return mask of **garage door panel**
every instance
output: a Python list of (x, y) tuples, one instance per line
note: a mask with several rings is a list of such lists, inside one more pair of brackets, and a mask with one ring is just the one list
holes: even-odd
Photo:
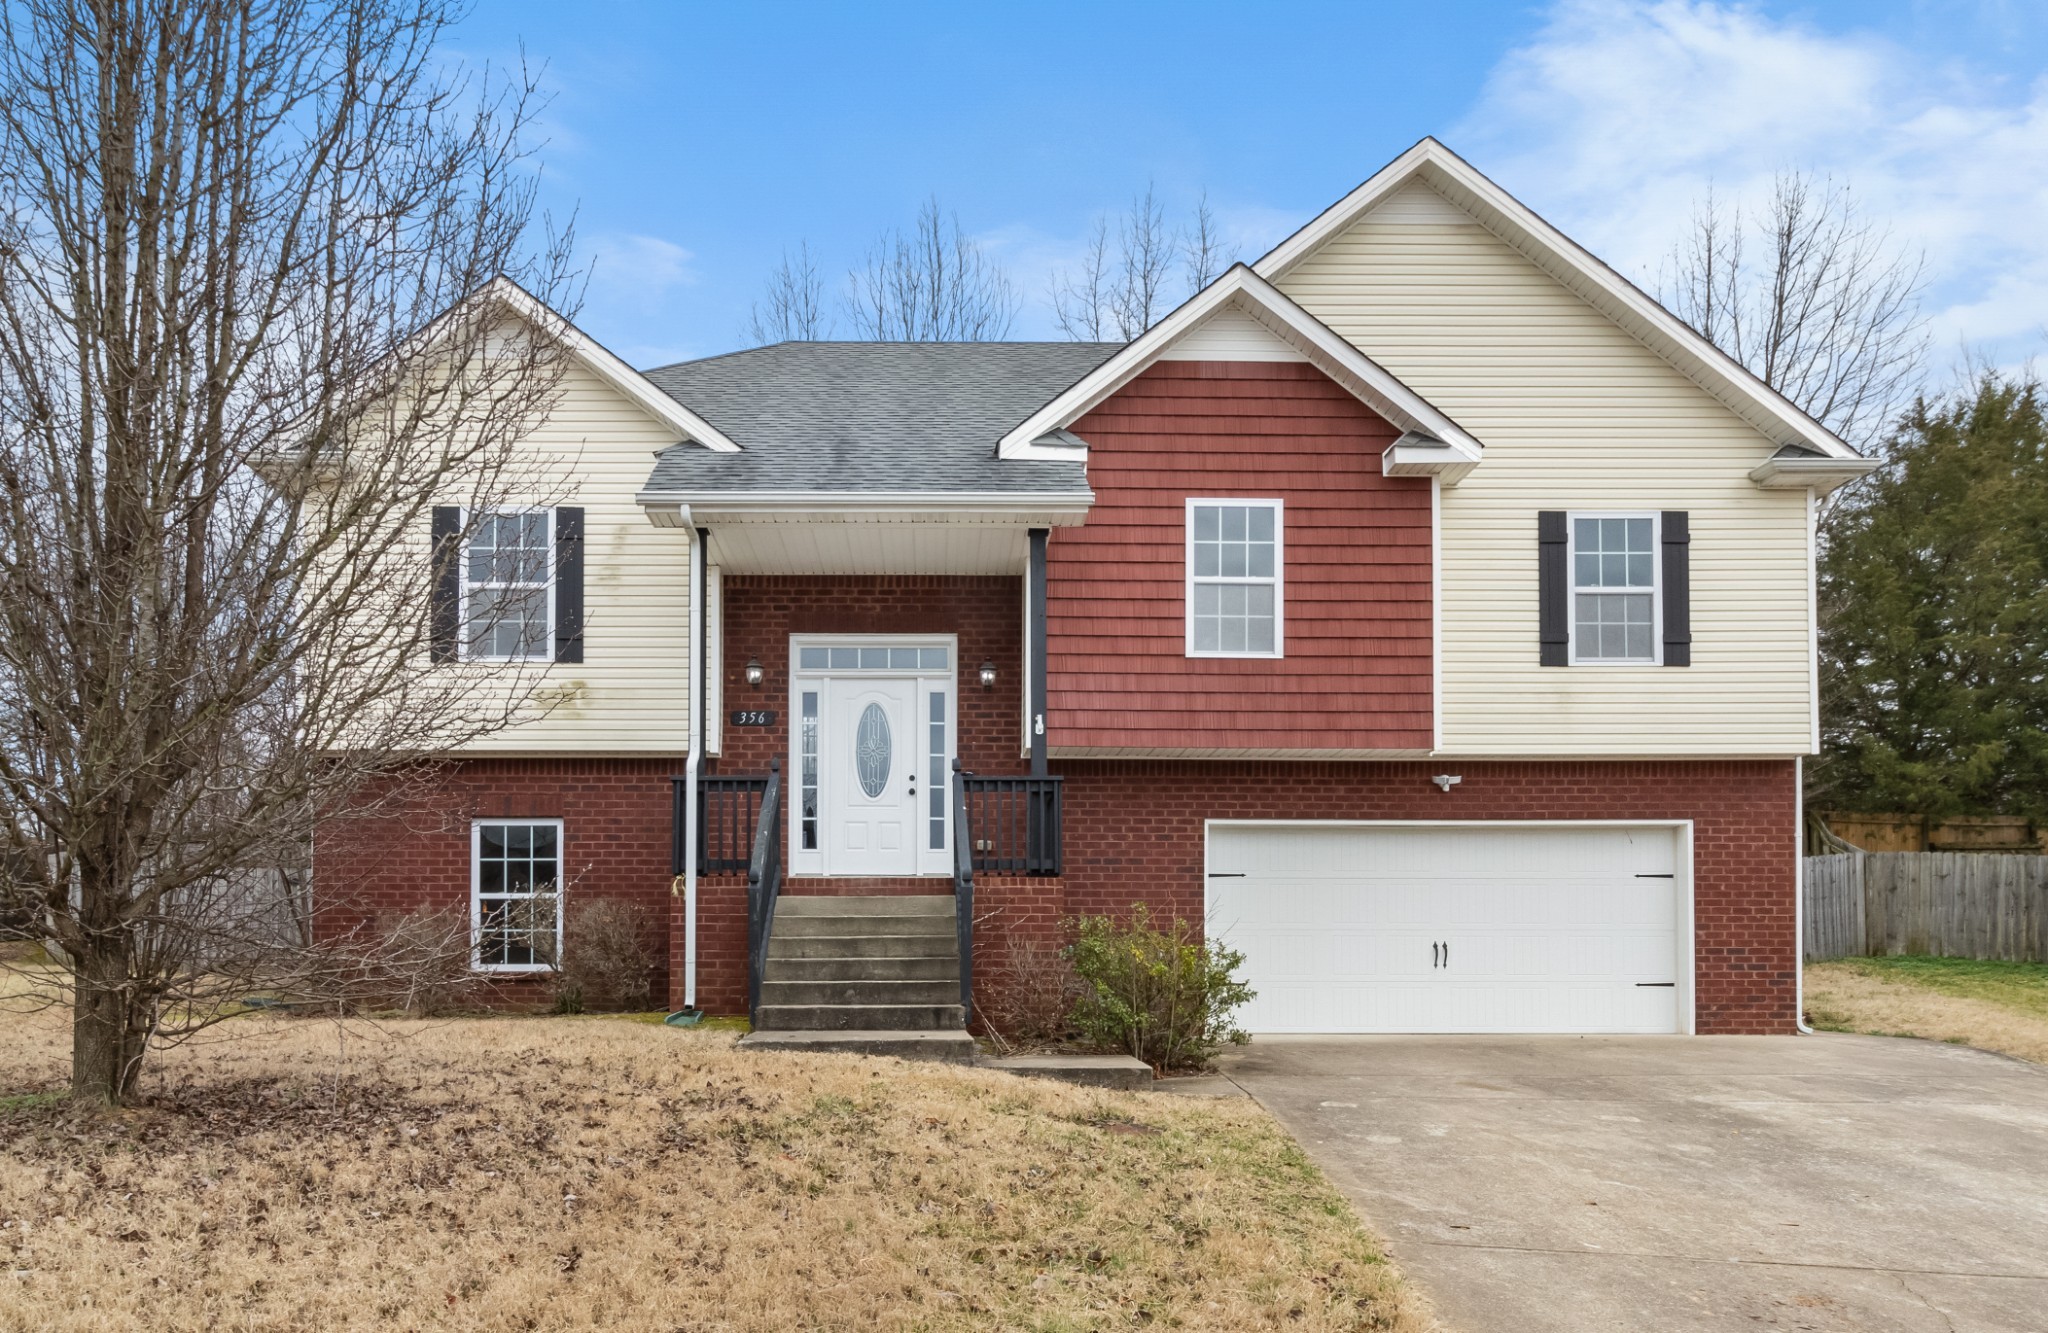
[(1209, 933), (1245, 953), (1243, 974), (1259, 994), (1241, 1018), (1248, 1030), (1275, 1032), (1675, 1031), (1680, 1020), (1676, 987), (1639, 985), (1678, 980), (1678, 842), (1671, 828), (1582, 825), (1357, 826), (1307, 825), (1215, 826), (1210, 838)]

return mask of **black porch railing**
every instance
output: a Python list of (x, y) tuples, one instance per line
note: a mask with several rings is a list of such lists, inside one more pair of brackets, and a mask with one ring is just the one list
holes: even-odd
[[(769, 778), (764, 775), (747, 776), (699, 776), (699, 806), (697, 832), (698, 872), (707, 874), (744, 872), (749, 868), (753, 839)], [(686, 777), (672, 777), (672, 876), (684, 873)]]
[(780, 834), (780, 807), (782, 787), (779, 759), (773, 759), (760, 803), (748, 868), (749, 952), (748, 998), (750, 1019), (758, 1020), (762, 981), (775, 912), (783, 877), (783, 840)]
[(956, 841), (971, 857), (971, 868), (980, 873), (1056, 876), (1063, 873), (1062, 778), (1058, 776), (978, 776), (961, 771), (958, 778), (961, 803), (956, 812)]

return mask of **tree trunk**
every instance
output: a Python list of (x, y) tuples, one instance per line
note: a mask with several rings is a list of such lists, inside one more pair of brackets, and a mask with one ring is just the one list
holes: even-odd
[(106, 1106), (119, 1105), (132, 1095), (138, 1080), (148, 1032), (147, 1024), (140, 1021), (134, 992), (128, 981), (125, 957), (80, 959), (75, 978), (73, 1037), (73, 1066), (70, 1095), (74, 1101)]

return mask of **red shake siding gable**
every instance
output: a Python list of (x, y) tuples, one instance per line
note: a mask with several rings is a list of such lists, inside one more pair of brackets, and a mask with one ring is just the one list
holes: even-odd
[[(1048, 730), (1055, 753), (1131, 749), (1295, 751), (1426, 750), (1433, 746), (1431, 496), (1427, 479), (1382, 477), (1380, 455), (1399, 432), (1315, 368), (1301, 363), (1163, 362), (1150, 368), (1071, 427), (1091, 445), (1087, 472), (1097, 499), (1084, 525), (1054, 530), (1048, 544)], [(1283, 502), (1284, 657), (1277, 659), (1188, 658), (1185, 650), (1186, 501), (1192, 497), (1280, 498)]]

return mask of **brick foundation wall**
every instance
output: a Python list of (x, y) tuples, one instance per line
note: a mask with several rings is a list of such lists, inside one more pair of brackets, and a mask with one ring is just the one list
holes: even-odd
[[(1793, 761), (1437, 762), (1325, 764), (1067, 761), (1054, 766), (1065, 775), (1066, 873), (1061, 901), (1064, 914), (1118, 912), (1135, 900), (1200, 921), (1204, 894), (1204, 821), (1208, 819), (1689, 819), (1693, 821), (1697, 1029), (1703, 1033), (1788, 1033), (1796, 1029), (1797, 779)], [(1459, 773), (1463, 782), (1446, 795), (1428, 781), (1432, 773)]]
[[(338, 811), (318, 823), (314, 837), (315, 933), (331, 941), (357, 931), (382, 932), (412, 912), (444, 910), (469, 913), (471, 891), (471, 821), (490, 818), (558, 818), (564, 822), (562, 850), (567, 912), (574, 914), (576, 901), (610, 897), (636, 903), (649, 915), (655, 959), (655, 1003), (669, 993), (671, 775), (682, 772), (683, 757), (632, 758), (492, 758), (451, 762), (399, 791), (370, 792), (354, 809)], [(508, 977), (495, 983), (498, 1001), (514, 1005), (544, 1000), (543, 981)]]
[[(1313, 763), (1066, 761), (1054, 765), (1066, 778), (1066, 876), (1056, 879), (977, 877), (978, 970), (998, 977), (1006, 938), (1056, 939), (1060, 920), (1079, 913), (1115, 913), (1142, 899), (1161, 914), (1202, 919), (1205, 819), (1686, 819), (1693, 820), (1697, 1027), (1703, 1033), (1788, 1033), (1796, 1027), (1796, 767), (1791, 761)], [(420, 906), (468, 907), (470, 818), (496, 816), (562, 817), (571, 891), (639, 900), (669, 925), (663, 984), (673, 1006), (682, 1002), (683, 902), (669, 897), (669, 777), (681, 760), (493, 760), (451, 765), (436, 794), (376, 818), (329, 820), (316, 836), (316, 881), (323, 932), (331, 936), (355, 923), (391, 920)], [(746, 952), (744, 876), (707, 876), (700, 884), (698, 1001), (713, 1014), (744, 1011)], [(792, 881), (789, 892), (949, 891), (947, 880), (836, 880)], [(1464, 779), (1450, 794), (1442, 793), (1427, 779), (1446, 768)]]

